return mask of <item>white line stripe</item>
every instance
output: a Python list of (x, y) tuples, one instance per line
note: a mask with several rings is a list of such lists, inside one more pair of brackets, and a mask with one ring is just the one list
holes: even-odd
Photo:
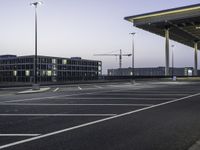
[(59, 88), (57, 88), (52, 91), (55, 92), (59, 90)]
[(163, 95), (161, 96), (170, 95), (176, 95), (174, 96), (178, 95), (183, 96), (188, 95), (190, 94), (187, 94), (183, 93), (185, 94), (175, 93), (106, 93), (103, 95), (132, 95), (130, 96), (139, 95)]
[(96, 88), (102, 89), (104, 87), (98, 86), (95, 85)]
[(10, 147), (21, 144), (29, 142), (40, 139), (55, 135), (65, 132), (73, 130), (84, 127), (92, 125), (103, 122), (114, 119), (122, 117), (139, 112), (150, 109), (165, 105), (176, 102), (184, 100), (192, 97), (199, 96), (200, 94), (200, 93), (196, 93), (198, 94), (195, 94), (184, 97), (170, 101), (162, 103), (148, 107), (132, 111), (128, 112), (118, 115), (102, 119), (94, 121), (87, 123), (72, 127), (64, 129), (49, 133), (35, 137), (23, 140), (16, 142), (15, 142), (1, 146), (0, 145), (0, 149), (4, 149), (5, 148)]
[(95, 116), (95, 117), (98, 116), (96, 117), (101, 116), (114, 116), (117, 114), (0, 114), (0, 116), (6, 116), (10, 117), (8, 116), (15, 117), (35, 117), (39, 116), (50, 117), (69, 117), (67, 116), (71, 117), (69, 116), (75, 117), (80, 117), (78, 116), (82, 117), (86, 116), (84, 117)]
[[(106, 91), (95, 91), (97, 92), (82, 93), (78, 94), (74, 94), (64, 95), (56, 96), (42, 97), (35, 98), (21, 99), (12, 100), (4, 101), (5, 102), (19, 102), (32, 100), (36, 100), (49, 99), (57, 98), (64, 97), (74, 96), (87, 95), (99, 93), (106, 93)], [(110, 92), (115, 92), (124, 91), (128, 89), (124, 89), (122, 90), (110, 90)], [(136, 89), (140, 89), (143, 87), (139, 87)]]
[[(57, 96), (41, 97), (35, 98), (21, 99), (12, 100), (4, 101), (5, 102), (19, 102), (33, 100), (37, 100), (48, 99), (59, 98), (64, 97), (75, 96), (86, 95), (100, 93), (104, 93), (107, 91), (103, 91), (101, 92), (97, 91), (97, 92), (84, 93), (76, 94), (63, 95)], [(114, 90), (117, 91), (123, 91), (121, 90)]]
[(38, 136), (42, 134), (0, 134), (0, 137), (29, 137)]
[(50, 104), (46, 103), (0, 103), (0, 105), (9, 106), (151, 106), (154, 104), (58, 104), (48, 103)]
[[(169, 100), (176, 99), (175, 97), (166, 98), (154, 97), (156, 98), (152, 97), (135, 97), (131, 98), (125, 97), (117, 98), (119, 97), (70, 97), (70, 94), (69, 96), (65, 96), (49, 97), (36, 98), (28, 99), (14, 100), (6, 101), (2, 102), (5, 103), (19, 102), (30, 101), (44, 100), (48, 100), (52, 99), (55, 100), (52, 98), (59, 98), (58, 100), (62, 99), (65, 100), (150, 100), (161, 101), (165, 101)], [(1, 102), (0, 104), (1, 106)]]
[(143, 98), (139, 97), (132, 97), (134, 98), (130, 97), (120, 97), (122, 98), (116, 97), (62, 97), (64, 98), (60, 98), (58, 99), (71, 100), (80, 100), (78, 99), (83, 100), (90, 100), (88, 99), (97, 100), (168, 100), (177, 99), (173, 97), (174, 98), (169, 97), (171, 98), (161, 98), (155, 97), (157, 98), (149, 97), (144, 97), (146, 98), (142, 97)]

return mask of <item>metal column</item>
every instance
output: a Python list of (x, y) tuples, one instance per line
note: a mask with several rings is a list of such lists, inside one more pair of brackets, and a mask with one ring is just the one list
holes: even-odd
[(37, 67), (37, 60), (38, 62), (37, 58), (38, 60), (37, 55), (37, 3), (35, 6), (35, 58), (34, 71), (34, 83), (37, 84), (37, 70), (38, 72)]
[(120, 49), (119, 62), (119, 67), (121, 70), (122, 66), (122, 50)]
[(198, 59), (197, 55), (198, 51), (198, 44), (196, 41), (194, 44), (194, 50), (195, 48), (194, 55), (194, 76), (197, 76), (198, 63)]
[(165, 37), (166, 41), (165, 46), (165, 76), (169, 76), (169, 28), (166, 28), (165, 31)]

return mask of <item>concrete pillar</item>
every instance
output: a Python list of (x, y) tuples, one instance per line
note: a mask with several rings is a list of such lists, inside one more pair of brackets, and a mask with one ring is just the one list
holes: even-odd
[(194, 55), (194, 76), (197, 76), (198, 64), (198, 59), (197, 55), (198, 51), (198, 44), (196, 41), (194, 44), (194, 50), (195, 48)]
[(169, 76), (169, 28), (166, 28), (165, 31), (165, 40), (166, 38), (165, 47), (165, 76)]

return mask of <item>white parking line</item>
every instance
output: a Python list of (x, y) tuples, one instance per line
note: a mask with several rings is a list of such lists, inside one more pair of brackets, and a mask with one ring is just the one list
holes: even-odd
[(79, 85), (78, 88), (79, 90), (83, 90), (82, 89)]
[(44, 138), (55, 135), (69, 131), (84, 127), (100, 123), (110, 120), (122, 117), (133, 114), (143, 111), (147, 110), (161, 106), (173, 103), (180, 101), (197, 96), (199, 96), (200, 94), (200, 93), (196, 93), (198, 94), (195, 94), (180, 98), (170, 101), (169, 101), (162, 103), (154, 105), (149, 107), (143, 108), (136, 110), (128, 112), (121, 114), (106, 118), (94, 121), (87, 123), (86, 123), (76, 126), (64, 129), (52, 132), (35, 137), (34, 137), (27, 139), (16, 142), (15, 142), (1, 146), (0, 145), (0, 149), (2, 149), (10, 147), (21, 144), (33, 141)]
[(42, 135), (40, 134), (0, 134), (0, 137), (32, 137)]
[[(117, 98), (119, 97), (71, 97), (66, 96), (64, 97), (56, 97), (54, 98), (58, 98), (57, 100), (142, 100), (140, 101), (145, 100), (145, 101), (147, 100), (152, 101), (150, 100), (157, 101), (166, 101), (174, 99), (177, 99), (174, 97), (167, 98), (163, 98), (155, 97), (157, 98), (149, 97), (135, 97), (131, 98), (125, 97)], [(4, 105), (6, 103), (14, 103), (18, 102), (33, 101), (48, 100), (56, 100), (54, 99), (53, 98), (55, 97), (46, 97), (44, 98), (38, 98), (26, 99), (16, 100), (12, 100), (8, 101), (0, 102), (0, 105)]]
[(124, 93), (106, 93), (103, 95), (124, 95), (128, 96), (141, 95), (147, 95), (145, 96), (150, 95), (150, 96), (152, 95), (156, 95), (167, 96), (165, 95), (169, 96), (167, 95), (180, 96), (184, 96), (189, 95), (191, 94), (182, 93), (184, 94), (178, 93), (133, 93), (135, 92), (131, 93), (126, 93), (122, 92)]
[(59, 88), (57, 88), (52, 91), (55, 92), (59, 90)]
[[(5, 102), (19, 102), (32, 100), (36, 100), (49, 99), (58, 98), (72, 96), (88, 95), (92, 94), (101, 93), (106, 93), (106, 91), (97, 91), (95, 92), (82, 93), (76, 94), (72, 94), (62, 95), (56, 96), (42, 97), (33, 98), (21, 99), (12, 100), (4, 101)], [(114, 91), (112, 92), (117, 92), (126, 90), (127, 89), (124, 89), (120, 90), (110, 90), (110, 92)], [(138, 88), (139, 90), (139, 87)]]
[(70, 116), (75, 117), (91, 117), (89, 116), (94, 117), (113, 116), (118, 115), (116, 114), (0, 114), (0, 116), (4, 116), (5, 118), (5, 116), (10, 117), (39, 117), (37, 116), (44, 117), (72, 117)]
[(104, 87), (100, 86), (95, 85), (96, 88), (102, 89)]
[(124, 103), (120, 104), (68, 104), (64, 103), (66, 104), (62, 104), (46, 103), (0, 103), (0, 105), (9, 106), (151, 106), (154, 104), (122, 104)]
[(121, 98), (117, 97), (62, 97), (64, 98), (60, 98), (58, 99), (69, 100), (161, 100), (159, 101), (165, 100), (163, 101), (175, 99), (177, 98), (161, 98), (155, 97), (157, 98), (147, 97), (141, 97), (143, 98), (139, 97), (132, 97), (134, 98), (130, 97), (119, 97)]

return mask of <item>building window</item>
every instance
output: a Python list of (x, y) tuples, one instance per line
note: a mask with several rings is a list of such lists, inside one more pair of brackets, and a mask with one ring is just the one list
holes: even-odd
[(17, 71), (15, 71), (17, 70), (13, 71), (13, 75), (16, 76), (17, 76)]
[(56, 70), (57, 69), (55, 64), (54, 66), (53, 64), (53, 70)]
[(42, 70), (42, 76), (45, 76), (46, 75), (46, 71), (44, 70)]
[(56, 71), (53, 71), (53, 76), (57, 76), (57, 75)]
[(62, 62), (62, 64), (67, 64), (67, 60), (65, 59), (63, 59)]
[(52, 59), (52, 63), (55, 64), (56, 64), (56, 59)]
[(51, 76), (52, 75), (52, 71), (50, 70), (47, 71), (47, 76)]
[(30, 70), (26, 70), (25, 73), (26, 76), (30, 76)]

